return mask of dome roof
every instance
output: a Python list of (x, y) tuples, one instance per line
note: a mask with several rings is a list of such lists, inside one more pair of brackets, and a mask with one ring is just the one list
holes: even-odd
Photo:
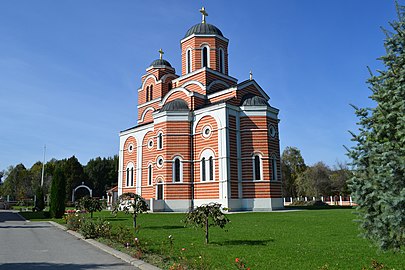
[(150, 65), (151, 66), (165, 66), (172, 67), (170, 63), (167, 61), (163, 59), (157, 59), (153, 61)]
[(269, 105), (265, 98), (256, 95), (250, 94), (248, 94), (244, 96), (241, 102), (241, 106), (269, 106)]
[(193, 34), (213, 34), (218, 35), (223, 37), (223, 35), (221, 31), (215, 26), (211, 24), (205, 23), (200, 23), (191, 27), (186, 33), (184, 38), (185, 38), (192, 35)]
[(165, 104), (160, 110), (160, 112), (167, 111), (189, 111), (189, 108), (187, 102), (182, 99), (178, 98)]

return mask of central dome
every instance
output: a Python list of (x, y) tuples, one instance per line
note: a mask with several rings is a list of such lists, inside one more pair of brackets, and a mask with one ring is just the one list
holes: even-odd
[(218, 35), (223, 37), (223, 35), (221, 31), (215, 26), (211, 24), (205, 23), (200, 23), (191, 27), (186, 33), (184, 38), (185, 38), (192, 35), (193, 34), (211, 34)]

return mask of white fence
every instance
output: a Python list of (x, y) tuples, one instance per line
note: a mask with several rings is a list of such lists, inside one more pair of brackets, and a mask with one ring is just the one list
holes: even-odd
[[(352, 196), (321, 196), (321, 201), (330, 205), (347, 206), (351, 206), (356, 205), (352, 200)], [(294, 201), (314, 201), (317, 199), (314, 197), (300, 197), (296, 198), (290, 197), (284, 197), (283, 199), (284, 203), (284, 207), (289, 205)]]

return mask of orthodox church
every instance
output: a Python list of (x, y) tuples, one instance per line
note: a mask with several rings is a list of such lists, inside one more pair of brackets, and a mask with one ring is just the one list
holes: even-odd
[(240, 82), (228, 74), (228, 45), (229, 41), (217, 27), (206, 22), (207, 12), (202, 7), (202, 22), (190, 27), (180, 41), (181, 47), (181, 76), (175, 70), (167, 60), (163, 59), (163, 51), (160, 49), (160, 58), (152, 62), (142, 77), (142, 84), (138, 91), (138, 114), (137, 125), (120, 132), (118, 195), (128, 192), (137, 193), (147, 200), (151, 211), (185, 211), (205, 203), (216, 202), (232, 211), (268, 211), (283, 208), (281, 181), (278, 117), (279, 110), (269, 104), (269, 96), (250, 75), (250, 79)]

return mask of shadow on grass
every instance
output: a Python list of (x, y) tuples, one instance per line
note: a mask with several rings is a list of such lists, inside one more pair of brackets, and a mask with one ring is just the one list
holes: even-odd
[(124, 218), (112, 217), (106, 217), (108, 218), (104, 218), (104, 220), (109, 221), (119, 221), (128, 220), (128, 218)]
[(221, 246), (241, 245), (260, 246), (264, 246), (271, 242), (274, 242), (274, 239), (270, 239), (266, 240), (228, 240), (221, 242), (210, 242), (213, 244)]
[(167, 226), (166, 225), (162, 226), (146, 226), (142, 228), (145, 229), (158, 230), (163, 229), (182, 229), (186, 228), (183, 226), (175, 225), (171, 225)]
[(357, 207), (351, 206), (286, 206), (284, 207), (287, 211), (289, 209), (300, 210), (298, 209), (305, 210), (333, 210), (331, 209), (337, 210), (350, 209), (354, 209)]

